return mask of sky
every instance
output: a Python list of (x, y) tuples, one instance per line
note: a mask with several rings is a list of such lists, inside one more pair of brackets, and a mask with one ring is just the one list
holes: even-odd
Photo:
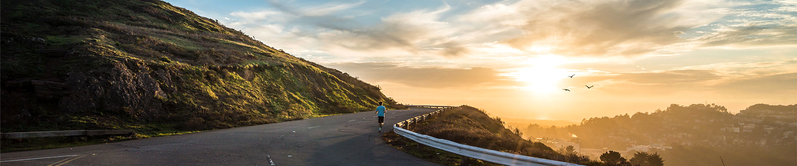
[(401, 103), (437, 105), (469, 105), (483, 109), (491, 115), (506, 118), (565, 120), (579, 122), (585, 118), (649, 112), (676, 104), (683, 105), (712, 103), (725, 106), (732, 114), (758, 103), (788, 105), (797, 103), (797, 0), (750, 1), (704, 0), (532, 0), (476, 1), (454, 0), (351, 1), (251, 0), (224, 1), (216, 0), (167, 0), (170, 4), (191, 10), (202, 16), (217, 20), (224, 25), (241, 31), (268, 45), (305, 59), (339, 70), (382, 88), (383, 93)]

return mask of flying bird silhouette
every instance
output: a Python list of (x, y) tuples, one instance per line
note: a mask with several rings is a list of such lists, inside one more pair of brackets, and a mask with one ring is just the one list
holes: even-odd
[(576, 75), (574, 74), (567, 77), (572, 78)]
[(594, 85), (590, 86), (589, 85), (585, 85), (588, 89), (592, 89), (590, 88), (594, 87)]
[(570, 90), (566, 88), (562, 90), (569, 92), (570, 92)]

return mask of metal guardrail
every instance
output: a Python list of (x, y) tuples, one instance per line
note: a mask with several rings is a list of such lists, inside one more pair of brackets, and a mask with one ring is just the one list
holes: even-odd
[(453, 107), (454, 106), (447, 106), (431, 105), (405, 105), (406, 107), (410, 107), (427, 108), (434, 108), (441, 109)]
[(450, 109), (450, 106), (436, 111), (408, 119), (395, 124), (393, 130), (396, 133), (404, 137), (425, 145), (460, 155), (482, 160), (505, 165), (515, 165), (538, 166), (580, 166), (576, 164), (564, 162), (538, 158), (486, 149), (468, 145), (460, 144), (449, 140), (441, 139), (426, 135), (416, 133), (403, 128), (402, 127), (408, 128), (413, 124), (426, 119), (431, 116), (441, 113), (443, 111)]

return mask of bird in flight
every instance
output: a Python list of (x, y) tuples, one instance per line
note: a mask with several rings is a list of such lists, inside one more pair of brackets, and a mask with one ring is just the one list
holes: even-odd
[(562, 90), (569, 92), (570, 92), (570, 90), (566, 88)]
[(594, 87), (594, 85), (590, 86), (589, 85), (585, 85), (588, 89), (592, 89), (590, 88)]
[(575, 75), (576, 74), (573, 74), (567, 77), (572, 78), (575, 76)]

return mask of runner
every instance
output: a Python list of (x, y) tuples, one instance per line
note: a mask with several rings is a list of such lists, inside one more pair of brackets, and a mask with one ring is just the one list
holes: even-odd
[(376, 108), (376, 112), (378, 120), (379, 126), (379, 131), (381, 134), (381, 131), (384, 121), (386, 109), (383, 105), (382, 107), (382, 102), (379, 102), (379, 106)]

